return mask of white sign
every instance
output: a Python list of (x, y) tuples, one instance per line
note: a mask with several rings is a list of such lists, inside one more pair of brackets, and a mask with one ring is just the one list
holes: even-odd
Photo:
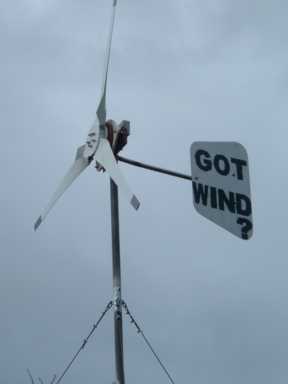
[(248, 156), (245, 149), (241, 144), (233, 142), (194, 142), (191, 147), (192, 187), (193, 185), (194, 206), (197, 211), (202, 215), (240, 238), (247, 240), (251, 238), (253, 230), (252, 210), (248, 162)]

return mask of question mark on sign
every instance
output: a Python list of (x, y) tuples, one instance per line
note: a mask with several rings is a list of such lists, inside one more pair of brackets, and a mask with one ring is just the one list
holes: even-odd
[(253, 226), (250, 220), (249, 220), (245, 218), (240, 217), (239, 219), (238, 217), (237, 223), (242, 226), (242, 239), (247, 240), (249, 239), (248, 231), (252, 230)]

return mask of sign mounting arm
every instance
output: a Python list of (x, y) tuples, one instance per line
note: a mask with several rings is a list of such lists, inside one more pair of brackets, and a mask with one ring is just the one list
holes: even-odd
[(122, 157), (123, 156), (117, 156), (117, 160), (127, 164), (131, 165), (145, 169), (164, 174), (172, 176), (183, 179), (190, 180), (190, 181), (194, 179), (189, 175), (177, 172), (169, 170), (154, 166), (150, 165), (140, 162)]

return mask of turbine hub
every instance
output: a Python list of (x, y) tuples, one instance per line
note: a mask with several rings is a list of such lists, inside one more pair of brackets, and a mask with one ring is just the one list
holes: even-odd
[(128, 137), (130, 134), (130, 122), (126, 120), (123, 120), (118, 126), (116, 122), (112, 120), (108, 120), (105, 125), (106, 125), (107, 133), (107, 140), (108, 140), (113, 151), (114, 155), (116, 155), (126, 146), (128, 141)]
[[(124, 120), (118, 125), (115, 121), (110, 119), (106, 121), (105, 126), (106, 130), (105, 131), (105, 135), (110, 145), (114, 155), (116, 157), (117, 154), (127, 145), (128, 141), (128, 137), (130, 134), (130, 122), (126, 120)], [(105, 170), (96, 160), (96, 168), (99, 172), (101, 171), (105, 171)]]

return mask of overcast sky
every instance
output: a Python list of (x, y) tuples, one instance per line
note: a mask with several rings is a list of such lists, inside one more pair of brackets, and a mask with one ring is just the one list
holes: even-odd
[[(201, 140), (238, 141), (245, 146), (249, 154), (255, 230), (253, 240), (244, 242), (200, 216), (193, 208), (191, 183), (120, 164), (121, 168), (142, 203), (137, 213), (124, 200), (120, 199), (123, 295), (135, 317), (167, 366), (176, 383), (219, 384), (286, 384), (288, 379), (287, 238), (287, 113), (288, 85), (287, 20), (288, 2), (283, 0), (149, 0), (141, 1), (119, 0), (113, 45), (108, 90), (108, 116), (118, 121), (131, 120), (131, 136), (123, 154), (128, 157), (190, 174), (189, 148), (192, 142)], [(54, 373), (59, 375), (112, 296), (109, 179), (90, 168), (76, 181), (35, 235), (33, 224), (62, 176), (73, 160), (77, 147), (83, 143), (94, 117), (102, 80), (103, 62), (112, 0), (14, 0), (0, 3), (0, 110), (1, 114), (0, 271), (0, 382), (7, 384), (29, 383), (26, 367), (48, 384)], [(62, 383), (111, 383), (114, 379), (113, 321), (110, 313)], [(167, 383), (167, 379), (127, 318), (124, 325), (126, 383)]]

